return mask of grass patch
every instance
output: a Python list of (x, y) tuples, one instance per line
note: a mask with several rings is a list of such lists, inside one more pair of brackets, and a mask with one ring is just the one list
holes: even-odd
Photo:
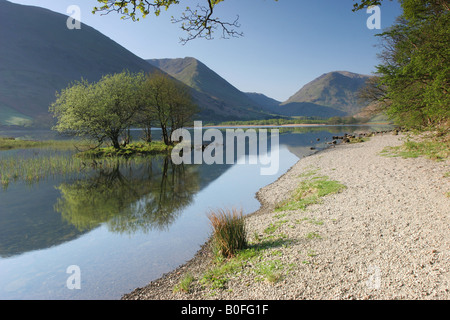
[(174, 288), (173, 292), (178, 292), (183, 291), (181, 292), (189, 293), (192, 282), (193, 284), (194, 278), (189, 272), (188, 274), (186, 274)]
[(232, 275), (236, 274), (244, 270), (247, 265), (249, 261), (255, 259), (255, 257), (259, 256), (260, 252), (258, 248), (248, 248), (236, 252), (234, 256), (228, 260), (216, 261), (215, 266), (207, 271), (200, 280), (200, 283), (204, 286), (210, 287), (212, 289), (221, 289), (225, 288), (226, 284)]
[(316, 239), (320, 239), (322, 238), (318, 232), (311, 232), (307, 234), (306, 235), (305, 237), (310, 240)]
[(72, 140), (45, 140), (41, 141), (33, 140), (26, 140), (18, 139), (11, 137), (0, 137), (0, 150), (22, 149), (35, 148), (60, 149), (75, 149), (76, 141)]
[(418, 140), (414, 141), (409, 139), (402, 144), (404, 145), (393, 147), (387, 147), (382, 150), (381, 155), (386, 156), (408, 158), (417, 158), (422, 156), (436, 161), (442, 161), (448, 159), (450, 154), (450, 139), (446, 138), (439, 138), (435, 137), (433, 138), (423, 139), (419, 141)]
[(141, 142), (133, 143), (127, 145), (119, 149), (115, 149), (114, 147), (110, 146), (106, 147), (102, 147), (80, 152), (77, 156), (84, 159), (99, 159), (103, 158), (124, 157), (141, 156), (162, 154), (166, 153), (169, 154), (173, 147), (165, 145), (162, 141), (155, 141), (150, 143)]
[(276, 231), (284, 224), (288, 222), (288, 220), (281, 220), (274, 223), (270, 223), (269, 227), (267, 227), (264, 231), (264, 233), (268, 234), (272, 234)]
[(272, 256), (281, 256), (281, 251), (275, 248), (287, 246), (291, 241), (281, 238), (276, 239), (265, 240), (249, 245), (247, 248), (237, 251), (234, 256), (228, 259), (216, 259), (213, 266), (208, 270), (204, 274), (200, 279), (199, 282), (204, 288), (208, 288), (212, 290), (225, 289), (230, 279), (238, 277), (243, 273), (252, 274), (254, 281), (265, 281), (272, 283), (279, 281), (289, 266), (285, 265), (278, 259), (273, 259)]
[(263, 262), (258, 265), (255, 269), (255, 273), (256, 275), (255, 280), (258, 281), (266, 281), (270, 283), (274, 283), (278, 281), (282, 278), (285, 267), (280, 260), (276, 259), (278, 260), (272, 260)]
[(319, 203), (321, 198), (329, 194), (336, 193), (341, 191), (346, 188), (344, 185), (339, 182), (331, 180), (325, 176), (317, 176), (315, 171), (314, 174), (308, 175), (303, 175), (309, 178), (302, 181), (299, 186), (292, 195), (291, 198), (278, 204), (274, 211), (302, 210), (305, 210), (308, 205)]
[(296, 220), (296, 223), (300, 223), (304, 221), (305, 221), (312, 224), (317, 225), (323, 225), (324, 223), (323, 221), (315, 219), (316, 218), (308, 218), (306, 217), (299, 220)]

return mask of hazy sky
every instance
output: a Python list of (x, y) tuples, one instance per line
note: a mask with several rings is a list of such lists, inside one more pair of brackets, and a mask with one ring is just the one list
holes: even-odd
[[(197, 39), (182, 45), (179, 39), (185, 35), (178, 24), (172, 24), (170, 20), (171, 15), (179, 16), (182, 9), (189, 5), (193, 7), (198, 3), (204, 3), (205, 0), (182, 0), (181, 4), (157, 17), (150, 15), (141, 21), (121, 20), (119, 14), (114, 13), (104, 16), (91, 13), (93, 7), (97, 5), (97, 0), (9, 0), (15, 3), (40, 6), (67, 15), (67, 8), (72, 5), (78, 5), (81, 10), (81, 21), (106, 35), (143, 59), (196, 57), (241, 91), (262, 93), (277, 100), (285, 101), (304, 85), (326, 72), (342, 70), (371, 75), (379, 61), (375, 55), (381, 50), (375, 46), (380, 42), (375, 35), (383, 30), (368, 29), (367, 20), (373, 15), (364, 10), (356, 13), (352, 12), (354, 0), (252, 0), (227, 0), (216, 7), (216, 16), (229, 21), (235, 19), (239, 14), (240, 29), (244, 34), (242, 38), (221, 39), (218, 32), (214, 40)], [(381, 8), (381, 29), (388, 28), (401, 13), (400, 7), (397, 1), (386, 1)]]

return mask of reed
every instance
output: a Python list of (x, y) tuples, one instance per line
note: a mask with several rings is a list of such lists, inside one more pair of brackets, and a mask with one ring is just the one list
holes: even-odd
[(0, 136), (0, 150), (22, 149), (33, 148), (42, 148), (51, 149), (68, 150), (75, 149), (75, 145), (80, 141), (72, 140), (44, 140), (40, 141), (36, 140), (27, 140), (10, 137), (6, 137)]
[(218, 255), (227, 258), (231, 258), (240, 250), (246, 248), (247, 244), (247, 238), (244, 218), (243, 217), (242, 210), (239, 211), (235, 209), (231, 210), (220, 210), (210, 212), (209, 217), (213, 230), (212, 241), (213, 249), (217, 256)]

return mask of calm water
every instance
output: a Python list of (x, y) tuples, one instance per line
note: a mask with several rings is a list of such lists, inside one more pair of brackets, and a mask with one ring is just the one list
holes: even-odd
[[(279, 171), (274, 175), (266, 176), (260, 175), (260, 165), (174, 165), (168, 157), (154, 157), (142, 163), (95, 170), (85, 176), (53, 176), (35, 183), (13, 182), (5, 189), (0, 190), (0, 299), (118, 299), (135, 288), (143, 286), (191, 259), (211, 233), (207, 212), (219, 208), (242, 208), (245, 214), (256, 211), (260, 206), (254, 195), (260, 188), (273, 182), (301, 158), (312, 153), (311, 146), (319, 150), (326, 147), (332, 136), (354, 131), (372, 129), (367, 127), (303, 127), (299, 128), (284, 128), (280, 133), (280, 158)], [(74, 265), (80, 269), (81, 289), (68, 289), (67, 281), (71, 274), (67, 273), (67, 268)], [(0, 151), (0, 161), (6, 157), (33, 156), (33, 151), (16, 150), (12, 151)], [(38, 139), (54, 138), (50, 132), (27, 132), (26, 137)], [(0, 132), (0, 135), (25, 136), (23, 132)]]

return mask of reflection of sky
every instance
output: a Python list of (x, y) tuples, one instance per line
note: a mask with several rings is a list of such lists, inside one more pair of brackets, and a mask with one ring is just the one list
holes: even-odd
[[(153, 231), (147, 234), (138, 233), (131, 235), (123, 235), (109, 232), (106, 226), (100, 227), (77, 239), (51, 248), (29, 252), (10, 259), (0, 259), (0, 299), (110, 299), (115, 299), (137, 287), (142, 286), (190, 259), (206, 240), (210, 232), (207, 214), (210, 210), (221, 208), (242, 208), (247, 215), (259, 208), (259, 203), (254, 196), (261, 187), (275, 181), (280, 174), (284, 172), (299, 159), (282, 146), (280, 152), (281, 157), (280, 170), (276, 176), (260, 176), (259, 165), (244, 164), (233, 166), (217, 179), (213, 181), (196, 195), (192, 204), (184, 209), (182, 214), (167, 231)], [(81, 270), (81, 290), (69, 290), (66, 286), (66, 280), (70, 275), (66, 273), (66, 268), (71, 265), (78, 265)]]
[[(330, 139), (332, 133), (324, 131), (280, 135), (279, 168), (277, 174), (264, 176), (260, 174), (260, 165), (239, 164), (224, 167), (216, 165), (199, 167), (200, 173), (208, 176), (202, 190), (195, 195), (192, 204), (186, 207), (167, 231), (156, 230), (146, 233), (122, 234), (110, 232), (107, 226), (103, 225), (85, 234), (45, 249), (31, 251), (11, 258), (0, 258), (0, 299), (117, 299), (135, 288), (140, 287), (168, 272), (192, 258), (211, 233), (207, 214), (210, 210), (226, 208), (243, 209), (245, 215), (255, 211), (260, 207), (255, 195), (260, 188), (273, 182), (283, 174), (303, 156), (312, 152), (310, 146), (323, 147), (325, 138)], [(56, 214), (51, 208), (57, 196), (50, 196), (53, 192), (45, 192), (52, 188), (50, 181), (45, 183), (46, 189), (40, 185), (26, 191), (29, 205), (22, 208), (39, 207), (39, 202), (36, 198), (43, 200), (43, 196), (37, 197), (44, 191), (47, 199), (41, 204), (48, 208), (47, 215)], [(78, 265), (81, 270), (81, 290), (69, 290), (66, 286), (66, 280), (70, 275), (65, 270), (71, 265)], [(13, 184), (3, 198), (10, 196), (17, 186)], [(44, 214), (34, 208), (35, 215)]]

